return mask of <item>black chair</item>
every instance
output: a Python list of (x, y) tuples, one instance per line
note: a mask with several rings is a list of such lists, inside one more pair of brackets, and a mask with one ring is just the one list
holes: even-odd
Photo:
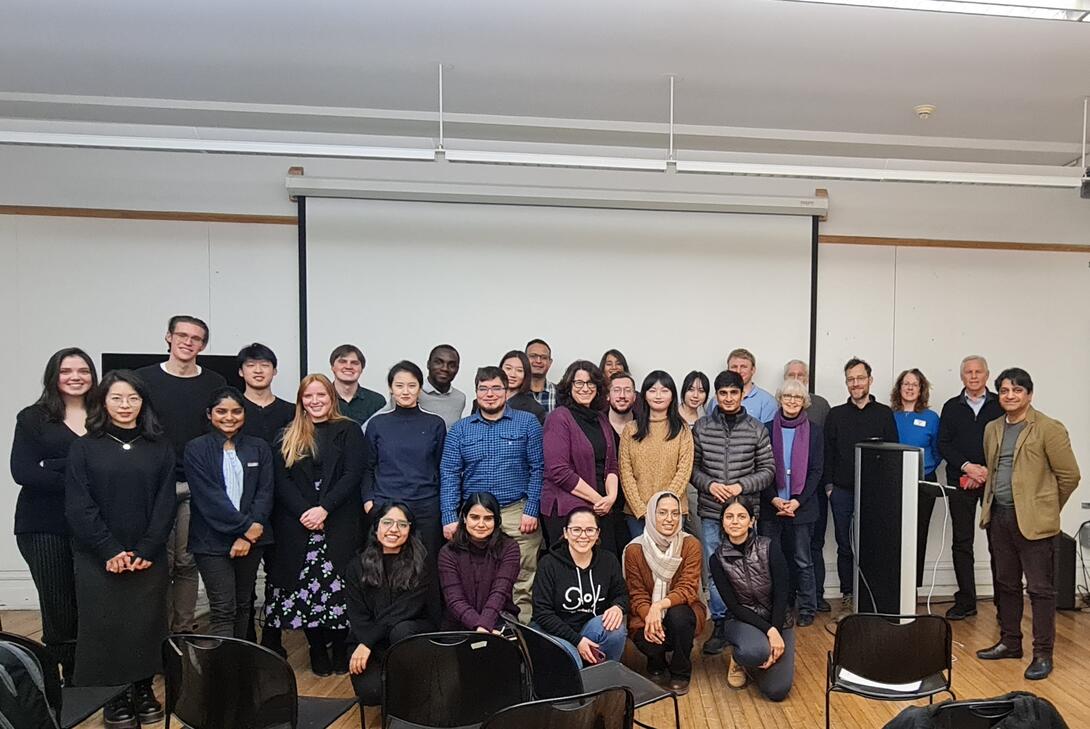
[(60, 729), (69, 729), (79, 724), (101, 709), (112, 699), (128, 688), (127, 685), (96, 687), (62, 686), (58, 664), (53, 661), (44, 645), (28, 637), (0, 631), (0, 640), (12, 642), (25, 648), (35, 656), (42, 668), (47, 700), (59, 716)]
[(932, 718), (932, 728), (937, 729), (989, 729), (995, 726), (1014, 710), (1014, 701), (1003, 699), (993, 699), (991, 700), (978, 700), (946, 702), (936, 707), (935, 713)]
[(500, 710), (530, 699), (528, 687), (523, 679), (523, 660), (519, 648), (513, 641), (498, 635), (473, 632), (438, 632), (411, 636), (397, 642), (386, 653), (383, 664), (383, 727), (475, 727)]
[[(826, 728), (830, 726), (830, 699), (832, 691), (850, 693), (875, 700), (900, 701), (928, 698), (930, 704), (936, 694), (945, 692), (957, 699), (951, 688), (952, 668), (952, 631), (949, 622), (941, 616), (913, 615), (851, 614), (844, 617), (838, 624), (833, 649), (828, 655), (825, 700)], [(910, 684), (919, 684), (911, 688), (903, 687)]]
[[(680, 711), (676, 694), (634, 671), (618, 661), (607, 661), (580, 669), (568, 652), (545, 633), (505, 617), (508, 627), (513, 630), (524, 652), (535, 699), (545, 699), (577, 695), (613, 687), (623, 687), (630, 690), (634, 698), (634, 706), (638, 709), (665, 699), (672, 699), (676, 728), (680, 729)], [(651, 729), (647, 724), (634, 720), (635, 725)]]
[(634, 721), (634, 699), (631, 691), (623, 687), (615, 687), (576, 696), (532, 701), (504, 709), (487, 719), (480, 729), (632, 729)]
[(170, 728), (172, 715), (191, 729), (324, 729), (344, 714), (356, 703), (354, 698), (298, 697), (295, 673), (288, 663), (275, 653), (261, 646), (236, 638), (184, 634), (167, 637), (162, 646), (166, 692), (166, 729)]

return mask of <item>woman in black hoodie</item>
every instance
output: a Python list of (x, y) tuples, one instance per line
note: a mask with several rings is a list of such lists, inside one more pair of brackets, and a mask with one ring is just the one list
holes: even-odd
[(629, 606), (629, 597), (620, 564), (614, 554), (597, 546), (599, 531), (597, 517), (591, 509), (580, 506), (569, 513), (563, 534), (564, 539), (559, 541), (539, 563), (533, 589), (533, 623), (557, 640), (572, 656), (577, 665), (598, 663), (605, 660), (620, 660), (626, 643), (625, 617)]

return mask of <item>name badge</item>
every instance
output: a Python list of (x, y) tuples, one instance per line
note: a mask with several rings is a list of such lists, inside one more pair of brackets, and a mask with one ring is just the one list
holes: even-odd
[(249, 462), (245, 465), (248, 467), (255, 467), (259, 466), (259, 462)]
[(914, 419), (913, 424), (918, 427), (926, 427), (927, 425), (926, 421), (921, 419)]

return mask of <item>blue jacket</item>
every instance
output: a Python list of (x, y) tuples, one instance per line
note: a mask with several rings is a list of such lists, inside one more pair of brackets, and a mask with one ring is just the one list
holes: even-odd
[(260, 438), (240, 434), (235, 437), (235, 449), (244, 469), (244, 486), (239, 509), (235, 509), (227, 495), (223, 471), (223, 452), (224, 436), (216, 431), (194, 439), (187, 443), (184, 455), (185, 470), (191, 493), (191, 516), (189, 532), (189, 550), (194, 554), (227, 555), (236, 539), (242, 536), (254, 522), (262, 524), (265, 531), (256, 544), (265, 545), (273, 542), (270, 518), (274, 500), (274, 478), (272, 454), (268, 444)]

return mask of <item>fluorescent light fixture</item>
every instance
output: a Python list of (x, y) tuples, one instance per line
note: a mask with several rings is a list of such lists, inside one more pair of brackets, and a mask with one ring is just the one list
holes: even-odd
[(432, 161), (436, 158), (434, 149), (393, 148), (345, 145), (229, 140), (118, 136), (7, 131), (0, 130), (0, 144), (63, 147), (102, 148), (155, 151), (266, 155), (296, 157), (356, 158)]
[(991, 0), (991, 2), (977, 2), (973, 0), (791, 0), (797, 2), (843, 5), (953, 13), (1070, 21), (1090, 22), (1090, 3), (1085, 0), (1055, 0), (1037, 3), (1020, 0)]
[(619, 190), (431, 182), (409, 182), (390, 180), (327, 178), (287, 175), (285, 183), (290, 196), (488, 204), (700, 212), (719, 212), (817, 216), (825, 216), (828, 211), (828, 198), (730, 194), (685, 193), (659, 190)]
[(507, 152), (448, 150), (444, 151), (447, 161), (454, 162), (538, 166), (657, 171), (665, 172), (667, 168), (666, 160), (596, 156)]
[(693, 173), (822, 179), (835, 179), (888, 182), (909, 182), (1065, 188), (1078, 189), (1081, 180), (1078, 169), (1057, 167), (1046, 167), (1042, 169), (1056, 174), (1019, 174), (942, 170), (920, 170), (853, 167), (787, 165), (692, 161), (678, 160), (677, 173)]

